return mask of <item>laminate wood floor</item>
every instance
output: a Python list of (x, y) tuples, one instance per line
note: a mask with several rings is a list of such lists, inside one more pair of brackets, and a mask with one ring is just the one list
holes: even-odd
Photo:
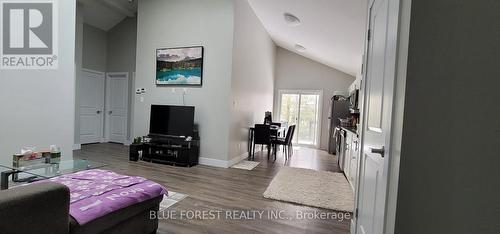
[(81, 150), (75, 151), (75, 158), (83, 158), (108, 164), (105, 168), (119, 173), (142, 176), (162, 184), (171, 191), (187, 194), (189, 196), (172, 206), (165, 212), (159, 214), (160, 219), (158, 233), (349, 233), (350, 220), (347, 214), (263, 198), (262, 194), (278, 171), (284, 166), (298, 167), (339, 172), (335, 157), (324, 151), (306, 148), (296, 148), (293, 156), (286, 164), (282, 154), (278, 154), (278, 158), (275, 162), (267, 160), (267, 153), (256, 152), (255, 161), (261, 162), (254, 170), (228, 169), (199, 165), (191, 168), (177, 167), (146, 162), (129, 162), (128, 157), (128, 147), (122, 145), (105, 143), (99, 144), (84, 145)]

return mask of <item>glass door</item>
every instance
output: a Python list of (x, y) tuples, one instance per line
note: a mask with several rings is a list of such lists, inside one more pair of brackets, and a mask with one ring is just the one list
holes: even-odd
[(319, 142), (319, 117), (320, 109), (321, 91), (286, 90), (281, 90), (279, 93), (280, 100), (279, 101), (279, 118), (281, 122), (286, 122), (290, 125), (296, 125), (293, 141), (296, 144), (317, 147)]

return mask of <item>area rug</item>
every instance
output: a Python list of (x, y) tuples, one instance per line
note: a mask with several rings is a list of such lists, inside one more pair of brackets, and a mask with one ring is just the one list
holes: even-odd
[(180, 193), (169, 191), (168, 193), (168, 197), (167, 195), (164, 195), (164, 197), (160, 204), (160, 211), (164, 210), (172, 206), (178, 202), (186, 198), (188, 195)]
[(348, 182), (342, 173), (337, 173), (300, 168), (284, 167), (278, 173), (271, 182), (263, 195), (266, 198), (295, 203), (310, 206), (329, 209), (338, 211), (353, 212), (354, 202), (354, 195)]
[(241, 169), (246, 170), (252, 170), (257, 166), (261, 163), (260, 162), (250, 161), (244, 160), (239, 163), (232, 166), (231, 168)]

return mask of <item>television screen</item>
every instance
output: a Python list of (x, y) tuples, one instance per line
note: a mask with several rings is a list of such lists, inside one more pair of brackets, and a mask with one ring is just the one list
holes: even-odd
[(158, 105), (151, 105), (150, 128), (150, 134), (155, 135), (183, 136), (193, 136), (194, 114), (195, 107), (191, 106), (180, 106)]

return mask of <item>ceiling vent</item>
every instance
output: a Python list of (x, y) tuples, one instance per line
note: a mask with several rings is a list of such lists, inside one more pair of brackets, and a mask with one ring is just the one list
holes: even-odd
[(288, 13), (284, 13), (284, 18), (288, 25), (293, 26), (297, 26), (301, 24), (301, 23), (300, 19), (292, 14)]
[(295, 46), (294, 46), (297, 51), (300, 52), (305, 52), (306, 50), (307, 49), (303, 46), (299, 44), (295, 44)]

